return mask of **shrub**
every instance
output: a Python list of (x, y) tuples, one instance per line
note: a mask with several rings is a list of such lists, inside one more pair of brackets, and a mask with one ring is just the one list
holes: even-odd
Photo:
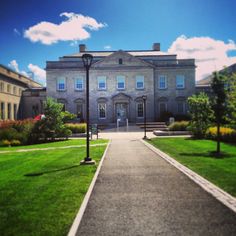
[(0, 133), (0, 140), (10, 140), (8, 141), (17, 140), (21, 142), (19, 143), (25, 144), (29, 144), (30, 134), (35, 124), (35, 121), (31, 119), (25, 119), (27, 120), (11, 121), (4, 121), (0, 122), (0, 128), (1, 126)]
[(85, 133), (86, 131), (86, 124), (84, 123), (77, 124), (69, 123), (64, 125), (66, 126), (66, 127), (71, 130), (72, 133)]
[(18, 140), (13, 140), (9, 143), (11, 143), (11, 146), (17, 146), (21, 145), (21, 142)]
[(170, 125), (169, 125), (168, 129), (169, 127), (169, 130), (174, 131), (186, 131), (189, 124), (189, 122), (187, 121), (179, 121), (175, 122)]
[[(232, 129), (233, 128), (224, 127), (220, 127), (220, 139), (221, 141), (230, 142), (234, 142), (235, 144), (236, 140), (236, 130)], [(206, 135), (206, 137), (210, 139), (216, 140), (217, 138), (217, 127), (211, 127), (207, 130)]]
[(3, 140), (2, 142), (2, 146), (11, 146), (11, 142), (8, 140)]
[(176, 122), (177, 121), (187, 121), (191, 120), (191, 119), (190, 115), (186, 114), (178, 114), (174, 116)]

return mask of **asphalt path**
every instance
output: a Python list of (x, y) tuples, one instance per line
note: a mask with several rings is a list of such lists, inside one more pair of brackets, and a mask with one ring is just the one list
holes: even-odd
[(209, 194), (178, 170), (153, 152), (137, 139), (113, 139), (109, 148), (102, 167), (76, 235), (96, 236), (117, 235), (184, 235), (222, 235), (231, 236), (236, 235), (236, 214), (221, 203)]

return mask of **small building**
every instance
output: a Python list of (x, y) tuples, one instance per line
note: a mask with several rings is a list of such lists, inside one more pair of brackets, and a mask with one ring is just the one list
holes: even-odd
[(115, 51), (87, 51), (84, 44), (80, 45), (80, 51), (77, 53), (60, 57), (58, 61), (47, 61), (46, 67), (47, 89), (47, 96), (52, 97), (64, 104), (64, 109), (76, 114), (81, 120), (86, 119), (85, 113), (86, 83), (85, 71), (82, 61), (82, 55), (87, 52), (93, 56), (93, 63), (90, 69), (90, 110), (91, 122), (102, 124), (114, 123), (117, 119), (135, 122), (143, 121), (144, 113), (143, 95), (147, 95), (147, 121), (153, 121), (160, 120), (163, 114), (168, 114), (172, 116), (186, 115), (188, 110), (187, 102), (187, 98), (195, 93), (195, 59), (177, 59), (177, 55), (168, 54), (160, 51), (160, 43), (154, 43), (152, 50), (145, 50), (125, 51), (121, 50)]
[[(34, 88), (37, 89), (41, 89), (42, 87), (40, 84), (27, 77), (26, 76), (16, 72), (13, 70), (3, 65), (0, 65), (0, 120), (7, 120), (21, 119), (25, 118), (26, 111), (29, 107), (25, 106), (24, 108), (23, 103), (23, 94), (25, 90)], [(33, 116), (28, 116), (31, 117)]]
[[(209, 76), (198, 81), (197, 80), (196, 87), (196, 93), (204, 92), (205, 93), (209, 95), (213, 94), (212, 93), (211, 87), (211, 83), (213, 78), (213, 75), (209, 75)], [(233, 64), (219, 71), (219, 73), (226, 73), (230, 75), (231, 74), (236, 73), (236, 63), (234, 64)]]

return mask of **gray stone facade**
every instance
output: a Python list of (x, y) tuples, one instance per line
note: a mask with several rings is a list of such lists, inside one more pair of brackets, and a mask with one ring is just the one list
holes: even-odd
[[(86, 83), (86, 76), (82, 61), (82, 54), (88, 53), (93, 55), (93, 63), (90, 69), (89, 77), (90, 93), (90, 112), (91, 122), (102, 124), (115, 123), (118, 118), (122, 120), (128, 119), (129, 122), (143, 122), (143, 103), (142, 96), (147, 95), (147, 121), (155, 121), (161, 118), (162, 113), (171, 113), (174, 115), (184, 115), (187, 111), (186, 99), (195, 92), (195, 63), (194, 59), (178, 60), (176, 55), (171, 55), (158, 51), (160, 47), (154, 47), (154, 50), (138, 51), (112, 51), (107, 52), (99, 51), (84, 51), (86, 47), (81, 47), (81, 52), (71, 55), (62, 57), (57, 61), (48, 61), (46, 66), (47, 86), (47, 96), (54, 98), (65, 105), (65, 109), (78, 115), (81, 120), (86, 119), (85, 113)], [(76, 88), (76, 83), (82, 80), (84, 86), (80, 85), (79, 89)], [(160, 89), (160, 78), (163, 80)], [(103, 83), (98, 86), (101, 78)], [(123, 84), (124, 79), (124, 88), (122, 88)], [(179, 81), (177, 87), (177, 80)]]

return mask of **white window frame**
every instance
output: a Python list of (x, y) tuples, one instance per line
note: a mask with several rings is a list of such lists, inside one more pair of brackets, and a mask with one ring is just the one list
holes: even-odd
[[(183, 75), (177, 75), (176, 78), (176, 89), (184, 89), (185, 87), (185, 76)], [(183, 83), (179, 83), (179, 81), (177, 80), (181, 79)], [(179, 86), (180, 85), (182, 86)]]
[[(136, 88), (137, 90), (141, 90), (144, 89), (145, 85), (144, 87), (144, 76), (142, 75), (137, 75), (136, 78)], [(138, 83), (142, 83), (142, 87), (138, 87)]]
[[(75, 90), (78, 91), (83, 91), (84, 89), (84, 80), (82, 76), (80, 77), (76, 77), (74, 80)], [(82, 88), (77, 88), (77, 83), (78, 85), (77, 80), (80, 80), (82, 83)]]
[[(158, 88), (161, 89), (167, 89), (167, 76), (163, 75), (160, 75), (158, 79)], [(163, 87), (161, 87), (161, 84), (164, 82), (160, 80), (164, 79), (165, 86)]]
[[(137, 102), (136, 107), (136, 114), (137, 118), (144, 118), (144, 103), (142, 102)], [(143, 113), (142, 116), (139, 116), (138, 111), (138, 107), (141, 103), (142, 107), (142, 109)]]
[[(106, 90), (107, 89), (107, 85), (106, 76), (98, 76), (97, 78), (97, 82), (98, 90)], [(102, 81), (103, 80), (105, 84), (105, 87), (101, 88), (100, 85), (100, 81)]]
[[(102, 102), (99, 102), (98, 105), (98, 118), (101, 119), (106, 119), (106, 114), (107, 116), (106, 112), (107, 114), (106, 107), (106, 103)], [(105, 111), (105, 117), (100, 117), (100, 105), (104, 105)]]
[[(125, 76), (121, 75), (120, 75), (116, 77), (117, 81), (117, 90), (125, 90)], [(124, 86), (123, 88), (119, 88), (118, 85), (120, 83), (122, 83), (118, 81), (120, 80), (123, 80)]]
[[(57, 79), (57, 91), (65, 91), (66, 89), (66, 78), (64, 77), (60, 77), (58, 78)], [(58, 82), (63, 79), (64, 81), (64, 89), (60, 89), (59, 86), (60, 83)]]

